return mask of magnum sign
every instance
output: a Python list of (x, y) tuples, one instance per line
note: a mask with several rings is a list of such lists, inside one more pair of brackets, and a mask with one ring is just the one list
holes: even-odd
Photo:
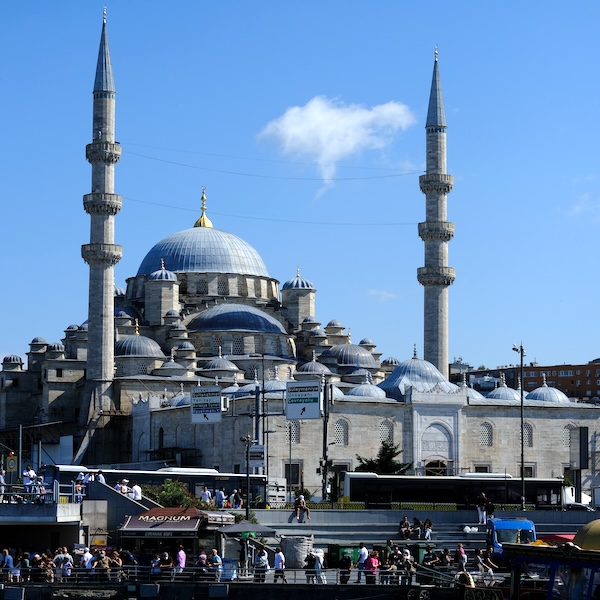
[(194, 424), (205, 424), (221, 422), (221, 388), (218, 386), (206, 386), (204, 387), (194, 387), (191, 392), (191, 422)]
[(315, 380), (316, 381), (287, 382), (286, 401), (286, 416), (287, 420), (309, 419), (321, 419), (321, 381)]

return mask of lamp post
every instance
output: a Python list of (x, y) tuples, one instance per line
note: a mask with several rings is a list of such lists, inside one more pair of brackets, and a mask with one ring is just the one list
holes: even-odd
[(517, 352), (520, 356), (520, 432), (521, 436), (520, 440), (521, 448), (521, 510), (525, 511), (525, 482), (524, 459), (524, 392), (523, 388), (524, 384), (523, 377), (523, 372), (524, 356), (527, 354), (522, 344), (513, 344), (513, 351)]
[(246, 460), (246, 492), (245, 515), (245, 519), (249, 521), (249, 516), (250, 488), (250, 481), (249, 454), (250, 446), (256, 443), (256, 439), (255, 441), (250, 434), (248, 434), (240, 438), (240, 441), (245, 444)]

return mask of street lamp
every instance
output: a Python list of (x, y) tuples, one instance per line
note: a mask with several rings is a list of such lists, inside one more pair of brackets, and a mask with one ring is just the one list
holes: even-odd
[(245, 444), (246, 460), (246, 492), (245, 515), (245, 519), (249, 521), (249, 516), (250, 486), (250, 478), (249, 457), (250, 447), (258, 441), (254, 440), (250, 434), (248, 434), (240, 438), (240, 441)]
[(522, 344), (514, 344), (512, 350), (520, 354), (520, 427), (521, 437), (520, 441), (521, 445), (521, 510), (525, 510), (525, 487), (524, 448), (524, 391), (523, 370), (524, 358), (526, 352)]

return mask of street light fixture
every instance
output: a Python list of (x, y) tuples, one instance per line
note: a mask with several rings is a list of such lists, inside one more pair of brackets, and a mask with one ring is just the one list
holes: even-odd
[(520, 354), (520, 428), (521, 436), (520, 440), (521, 446), (521, 510), (525, 510), (525, 486), (524, 447), (524, 392), (523, 385), (524, 387), (523, 374), (524, 358), (526, 352), (522, 344), (514, 344), (512, 350)]

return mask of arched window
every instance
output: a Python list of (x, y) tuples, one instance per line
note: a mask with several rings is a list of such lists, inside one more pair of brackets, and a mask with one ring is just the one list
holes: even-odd
[(524, 446), (529, 447), (533, 447), (533, 429), (531, 424), (525, 423), (523, 427), (523, 440)]
[(489, 447), (493, 446), (493, 429), (491, 424), (487, 422), (480, 423), (480, 433), (479, 431), (480, 436), (479, 445)]
[(334, 425), (334, 441), (336, 445), (342, 445), (346, 446), (349, 444), (348, 425), (347, 421), (341, 419), (336, 421)]
[(394, 438), (393, 423), (387, 420), (381, 422), (379, 426), (380, 441), (381, 443), (385, 442), (393, 444)]

